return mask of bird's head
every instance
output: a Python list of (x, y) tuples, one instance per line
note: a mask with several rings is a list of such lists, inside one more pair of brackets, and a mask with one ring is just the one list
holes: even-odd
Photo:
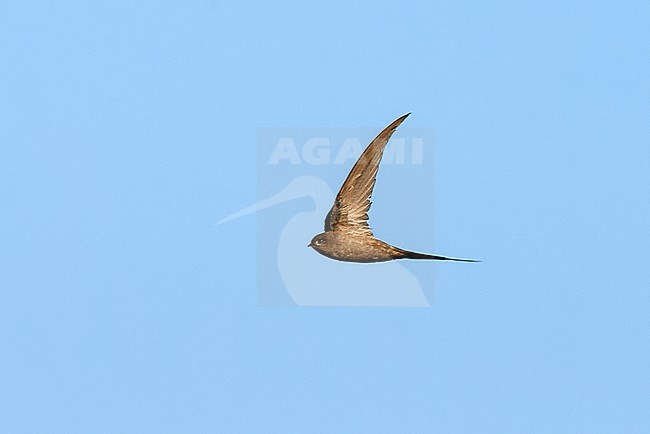
[(323, 232), (313, 237), (308, 246), (318, 250), (318, 248), (326, 244), (327, 244), (329, 237), (327, 233)]

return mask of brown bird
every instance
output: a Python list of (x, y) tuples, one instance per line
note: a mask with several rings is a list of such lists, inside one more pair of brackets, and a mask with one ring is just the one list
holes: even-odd
[(380, 162), (386, 145), (395, 130), (411, 113), (407, 113), (396, 120), (382, 131), (368, 146), (356, 162), (337, 195), (333, 205), (326, 218), (324, 226), (325, 232), (316, 235), (308, 245), (324, 256), (341, 261), (367, 263), (388, 261), (398, 259), (420, 259), (443, 260), (470, 262), (480, 262), (475, 260), (451, 258), (447, 257), (413, 252), (390, 245), (374, 237), (368, 222), (368, 211), (371, 205), (370, 199), (373, 191)]

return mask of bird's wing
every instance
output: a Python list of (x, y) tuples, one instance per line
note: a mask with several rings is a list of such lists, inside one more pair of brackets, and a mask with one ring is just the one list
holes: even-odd
[(361, 155), (353, 167), (338, 193), (333, 205), (325, 220), (325, 231), (342, 231), (360, 235), (373, 236), (372, 232), (368, 222), (368, 211), (371, 205), (370, 199), (375, 183), (380, 161), (387, 143), (398, 126), (411, 114), (407, 113), (393, 122), (380, 133), (368, 146)]

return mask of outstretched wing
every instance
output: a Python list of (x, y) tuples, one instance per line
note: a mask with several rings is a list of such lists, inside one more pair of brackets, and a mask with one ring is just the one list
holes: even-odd
[(325, 220), (325, 231), (343, 231), (358, 235), (373, 236), (372, 232), (368, 222), (368, 211), (371, 205), (370, 199), (375, 185), (376, 177), (385, 146), (396, 129), (411, 113), (407, 113), (393, 122), (387, 127), (372, 141), (361, 155), (353, 167), (338, 193), (333, 205)]

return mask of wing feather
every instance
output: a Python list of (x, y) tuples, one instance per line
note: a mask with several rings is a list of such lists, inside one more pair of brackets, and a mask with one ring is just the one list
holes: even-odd
[(396, 120), (383, 130), (368, 146), (361, 155), (353, 167), (337, 195), (333, 205), (325, 220), (325, 231), (343, 231), (357, 235), (373, 236), (372, 231), (368, 223), (368, 211), (372, 203), (370, 200), (375, 184), (380, 161), (387, 143), (394, 132), (410, 113), (407, 113)]

